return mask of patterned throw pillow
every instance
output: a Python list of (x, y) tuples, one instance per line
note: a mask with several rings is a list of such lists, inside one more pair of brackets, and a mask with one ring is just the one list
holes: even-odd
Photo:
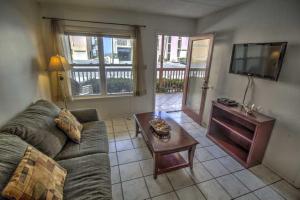
[(10, 180), (2, 192), (2, 196), (8, 199), (21, 200), (41, 200), (39, 199), (48, 200), (63, 200), (63, 189), (66, 175), (67, 171), (58, 164), (52, 159), (48, 157), (31, 146), (28, 146), (24, 156), (17, 167)]
[(70, 111), (63, 109), (59, 114), (58, 118), (55, 119), (55, 121), (58, 127), (64, 131), (69, 138), (73, 141), (77, 143), (80, 143), (81, 135), (81, 131), (83, 127), (71, 113)]

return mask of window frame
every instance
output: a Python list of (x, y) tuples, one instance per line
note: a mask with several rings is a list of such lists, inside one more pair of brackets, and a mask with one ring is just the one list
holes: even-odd
[[(71, 96), (73, 100), (104, 98), (128, 97), (133, 96), (133, 87), (131, 92), (121, 93), (108, 93), (107, 90), (107, 81), (106, 76), (105, 67), (114, 66), (118, 66), (131, 67), (132, 71), (131, 73), (133, 73), (133, 60), (134, 48), (132, 45), (132, 64), (114, 64), (114, 59), (111, 64), (105, 64), (104, 54), (103, 39), (105, 37), (111, 37), (112, 41), (114, 38), (123, 39), (133, 39), (132, 37), (128, 36), (109, 35), (105, 34), (106, 35), (98, 34), (93, 34), (71, 33), (67, 33), (67, 32), (64, 34), (68, 41), (68, 51), (71, 62), (69, 64), (72, 72), (73, 67), (88, 66), (97, 66), (99, 71), (99, 79), (100, 93), (98, 94), (75, 95), (74, 96), (71, 88)], [(91, 64), (93, 63), (85, 64), (77, 64), (73, 62), (72, 52), (71, 45), (70, 36), (76, 36), (95, 37), (97, 38), (98, 52), (99, 63), (97, 64)], [(133, 85), (134, 83), (134, 79), (132, 79)], [(71, 77), (69, 78), (72, 78), (72, 74)], [(113, 52), (113, 47), (112, 50)]]
[(178, 38), (178, 42), (177, 47), (178, 45), (177, 52), (177, 59), (179, 60), (180, 59), (180, 55), (182, 47), (182, 37), (179, 36)]
[(167, 36), (167, 60), (170, 60), (171, 56), (171, 47), (172, 41), (170, 40), (172, 40), (171, 36)]

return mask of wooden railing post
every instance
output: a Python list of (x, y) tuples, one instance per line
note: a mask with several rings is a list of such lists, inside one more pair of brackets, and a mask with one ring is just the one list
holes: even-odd
[(159, 88), (162, 88), (163, 86), (163, 70), (164, 54), (164, 39), (165, 35), (162, 35), (161, 46), (161, 53), (160, 62), (159, 77)]

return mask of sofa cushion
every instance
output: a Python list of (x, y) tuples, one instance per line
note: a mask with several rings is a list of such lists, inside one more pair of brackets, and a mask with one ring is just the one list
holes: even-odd
[(65, 183), (64, 192), (64, 200), (89, 199), (103, 199), (108, 200), (112, 199), (111, 194), (110, 166), (109, 161), (108, 154), (104, 153), (99, 153), (95, 154), (79, 157), (65, 160), (58, 161), (59, 164), (68, 171)]
[(81, 141), (79, 144), (75, 143), (70, 140), (67, 142), (63, 149), (57, 156), (54, 160), (60, 160), (65, 159), (82, 156), (95, 153), (108, 153), (108, 141), (106, 133), (106, 127), (104, 122), (102, 121), (96, 121), (92, 122), (84, 123), (81, 135)]
[[(25, 152), (28, 146), (28, 144), (24, 141), (18, 137), (14, 135), (2, 133), (0, 133), (0, 191), (2, 191), (13, 173), (24, 155)], [(0, 200), (4, 199), (0, 194)]]
[(51, 158), (42, 153), (30, 145), (29, 145), (23, 157), (10, 179), (10, 180), (4, 189), (1, 194), (5, 197), (9, 199), (48, 199), (63, 200), (63, 192), (64, 184), (67, 173), (67, 171), (63, 168)]
[(53, 158), (59, 153), (65, 144), (67, 140), (67, 136), (60, 130), (56, 126), (54, 119), (59, 114), (60, 110), (56, 105), (44, 100), (40, 100), (35, 103), (31, 105), (24, 111), (11, 120), (5, 125), (1, 128), (0, 132), (5, 132), (16, 135), (20, 137), (28, 143), (47, 155)]
[(95, 109), (81, 109), (77, 110), (72, 110), (71, 112), (76, 118), (80, 123), (85, 123), (93, 121), (99, 121), (98, 114), (97, 115), (97, 110)]
[(40, 114), (54, 118), (55, 117), (60, 113), (61, 109), (53, 103), (50, 102), (46, 100), (39, 100), (34, 103), (35, 104), (30, 105), (29, 109), (30, 108), (36, 110), (38, 110)]

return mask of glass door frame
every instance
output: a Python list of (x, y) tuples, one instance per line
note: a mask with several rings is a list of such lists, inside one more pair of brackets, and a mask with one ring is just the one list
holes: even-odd
[[(203, 115), (207, 93), (207, 89), (209, 89), (208, 84), (210, 72), (212, 58), (214, 43), (214, 36), (216, 36), (212, 33), (208, 33), (210, 34), (204, 34), (199, 36), (191, 37), (190, 38), (188, 48), (188, 57), (186, 70), (185, 75), (184, 89), (182, 103), (182, 108), (183, 112), (187, 114), (190, 117), (196, 122), (201, 125), (202, 125), (203, 119)], [(192, 47), (193, 41), (201, 40), (205, 40), (203, 39), (210, 39), (209, 49), (208, 56), (206, 63), (206, 68), (205, 73), (204, 82), (202, 86), (199, 86), (199, 90), (202, 90), (200, 106), (200, 112), (198, 113), (194, 112), (192, 109), (187, 106), (187, 99), (189, 83), (189, 77), (190, 67), (192, 52)]]

